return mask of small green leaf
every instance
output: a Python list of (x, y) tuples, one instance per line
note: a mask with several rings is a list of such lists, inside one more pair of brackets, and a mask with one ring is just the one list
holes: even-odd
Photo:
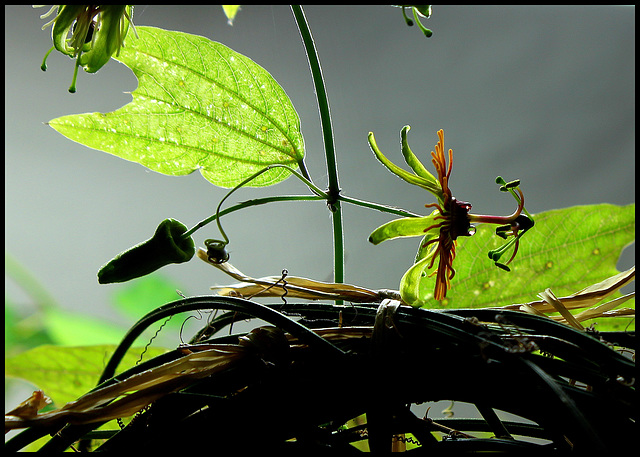
[(423, 278), (421, 285), (421, 295), (426, 301), (426, 307), (469, 308), (503, 306), (516, 303), (525, 303), (538, 300), (537, 294), (550, 287), (557, 297), (567, 296), (618, 273), (616, 266), (621, 250), (635, 240), (635, 204), (622, 207), (608, 204), (579, 206), (545, 212), (535, 215), (535, 226), (521, 239), (518, 254), (510, 266), (511, 272), (503, 271), (495, 267), (494, 262), (487, 257), (487, 252), (498, 247), (503, 240), (495, 236), (495, 229), (489, 225), (480, 225), (473, 237), (459, 237), (454, 266), (456, 273), (452, 281), (452, 288), (441, 305), (432, 299), (435, 278)]
[[(113, 112), (64, 116), (48, 122), (53, 128), (71, 140), (140, 164), (162, 174), (180, 176), (199, 170), (204, 177), (215, 185), (230, 188), (267, 166), (274, 164), (298, 165), (304, 158), (304, 145), (299, 118), (288, 96), (268, 72), (250, 59), (220, 44), (203, 37), (149, 27), (137, 27), (138, 39), (133, 33), (128, 35), (117, 59), (133, 70), (139, 81), (139, 87), (132, 93), (134, 101)], [(285, 180), (291, 174), (285, 168), (274, 168), (248, 183), (249, 186), (266, 186)]]
[[(45, 345), (30, 350), (5, 360), (5, 376), (20, 378), (30, 382), (42, 390), (60, 407), (84, 394), (96, 386), (98, 380), (108, 359), (115, 350), (116, 345), (110, 345), (71, 347)], [(134, 366), (139, 358), (142, 348), (130, 350), (125, 356), (120, 366), (127, 367)], [(149, 347), (144, 355), (146, 360), (166, 352), (166, 349)]]

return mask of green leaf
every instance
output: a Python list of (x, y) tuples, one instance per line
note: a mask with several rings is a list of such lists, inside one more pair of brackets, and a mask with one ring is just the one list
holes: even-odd
[[(129, 318), (137, 320), (149, 312), (163, 304), (177, 300), (179, 297), (176, 291), (180, 286), (169, 279), (159, 274), (152, 274), (141, 278), (115, 293), (113, 297), (113, 306)], [(180, 320), (171, 321), (167, 324), (179, 326), (183, 321)]]
[(51, 339), (56, 343), (60, 345), (82, 345), (105, 344), (115, 344), (119, 343), (127, 329), (110, 323), (102, 319), (56, 308), (46, 310), (43, 314), (43, 325)]
[[(204, 177), (215, 185), (230, 188), (268, 165), (275, 164), (297, 165), (303, 162), (304, 150), (299, 118), (288, 96), (268, 72), (250, 59), (220, 44), (203, 37), (149, 27), (137, 27), (138, 39), (130, 32), (117, 59), (133, 70), (140, 84), (133, 94), (132, 102), (113, 112), (64, 116), (50, 121), (49, 125), (71, 140), (140, 164), (162, 174), (180, 176), (199, 170)], [(273, 168), (250, 182), (249, 186), (266, 186), (285, 180), (291, 174), (285, 168)]]
[(454, 264), (456, 274), (452, 280), (452, 288), (441, 304), (432, 299), (435, 278), (424, 277), (421, 283), (421, 295), (427, 302), (426, 307), (463, 308), (472, 308), (502, 306), (539, 300), (537, 294), (550, 287), (557, 297), (569, 295), (618, 273), (616, 265), (622, 249), (635, 240), (635, 204), (622, 207), (608, 204), (579, 206), (545, 212), (535, 215), (535, 226), (521, 239), (518, 254), (510, 265), (511, 273), (498, 269), (488, 257), (487, 252), (500, 246), (505, 241), (495, 235), (495, 226), (481, 224), (473, 237), (459, 237)]
[(17, 345), (20, 339), (19, 336), (19, 332), (15, 330), (19, 323), (18, 314), (14, 310), (15, 305), (12, 304), (7, 296), (5, 299), (5, 354), (11, 350), (13, 345)]
[(7, 297), (5, 300), (5, 357), (19, 353), (29, 348), (45, 344), (51, 344), (53, 341), (49, 333), (37, 315), (32, 315), (25, 317), (24, 309)]
[[(115, 349), (116, 345), (109, 345), (74, 347), (68, 347), (45, 345), (30, 350), (5, 360), (5, 376), (20, 378), (28, 381), (44, 391), (59, 407), (78, 398), (96, 386), (98, 380), (107, 361)], [(131, 349), (125, 356), (121, 366), (126, 367), (134, 366), (139, 358), (142, 348)], [(166, 352), (166, 349), (149, 347), (144, 355), (146, 360)]]

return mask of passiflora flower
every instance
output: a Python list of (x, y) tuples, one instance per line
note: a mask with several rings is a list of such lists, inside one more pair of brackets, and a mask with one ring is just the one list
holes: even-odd
[[(407, 141), (407, 133), (411, 127), (405, 126), (401, 132), (402, 154), (413, 173), (407, 171), (388, 160), (378, 148), (373, 133), (369, 133), (369, 143), (375, 155), (390, 171), (411, 184), (419, 186), (432, 193), (437, 198), (437, 203), (425, 204), (426, 208), (435, 208), (429, 215), (422, 217), (408, 217), (391, 221), (379, 227), (370, 234), (369, 241), (375, 244), (391, 239), (403, 237), (423, 236), (414, 264), (401, 278), (400, 291), (403, 301), (414, 306), (423, 306), (424, 298), (420, 297), (419, 290), (420, 283), (426, 272), (433, 269), (437, 261), (437, 268), (430, 275), (436, 275), (434, 294), (435, 300), (443, 300), (451, 286), (451, 280), (455, 274), (453, 263), (456, 253), (456, 241), (459, 236), (471, 236), (476, 232), (472, 223), (493, 223), (502, 225), (496, 231), (497, 235), (505, 239), (512, 237), (504, 246), (499, 249), (489, 252), (489, 256), (500, 268), (508, 270), (507, 264), (512, 261), (518, 248), (519, 239), (525, 231), (533, 226), (533, 220), (524, 208), (524, 196), (518, 187), (519, 181), (507, 183), (499, 176), (496, 181), (503, 191), (511, 192), (519, 203), (516, 211), (510, 216), (490, 216), (469, 214), (472, 204), (453, 198), (449, 183), (452, 167), (453, 152), (450, 148), (445, 156), (443, 129), (437, 132), (439, 139), (431, 155), (432, 161), (437, 173), (437, 178), (427, 170), (411, 150)], [(502, 255), (513, 246), (515, 250), (509, 261), (504, 264), (498, 262)]]
[(75, 92), (78, 67), (82, 67), (86, 72), (95, 73), (106, 64), (113, 55), (118, 55), (122, 46), (130, 25), (135, 29), (132, 22), (133, 5), (54, 5), (49, 11), (41, 16), (43, 20), (57, 10), (57, 14), (53, 19), (43, 26), (43, 30), (52, 23), (52, 33), (53, 47), (46, 53), (41, 68), (46, 72), (46, 61), (49, 55), (54, 49), (76, 60), (73, 79), (69, 91)]

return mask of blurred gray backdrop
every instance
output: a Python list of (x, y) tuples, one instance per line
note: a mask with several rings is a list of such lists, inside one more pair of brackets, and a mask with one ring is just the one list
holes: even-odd
[[(476, 213), (509, 215), (515, 206), (512, 198), (496, 191), (495, 176), (522, 180), (530, 212), (593, 203), (627, 204), (635, 202), (635, 7), (479, 7), (434, 6), (432, 18), (424, 22), (435, 34), (427, 40), (416, 27), (407, 27), (397, 7), (310, 6), (305, 8), (323, 67), (333, 119), (341, 186), (345, 195), (402, 207), (421, 214), (432, 197), (389, 174), (374, 158), (367, 144), (367, 132), (374, 131), (383, 153), (400, 164), (399, 130), (411, 124), (410, 143), (415, 153), (427, 156), (437, 140), (436, 131), (444, 127), (447, 147), (455, 151), (451, 186), (458, 198), (472, 201)], [(99, 285), (95, 276), (100, 266), (119, 252), (151, 236), (160, 220), (173, 216), (190, 227), (211, 214), (227, 191), (209, 185), (197, 172), (186, 177), (169, 177), (148, 171), (141, 166), (71, 142), (43, 123), (66, 114), (113, 111), (129, 102), (137, 80), (127, 68), (113, 60), (96, 75), (79, 74), (76, 94), (68, 94), (74, 62), (56, 52), (49, 57), (47, 73), (40, 70), (41, 60), (51, 45), (49, 29), (41, 31), (43, 10), (24, 6), (5, 6), (5, 249), (34, 274), (65, 308), (123, 323), (109, 308), (110, 296), (125, 285)], [(231, 27), (219, 6), (135, 6), (134, 23), (204, 35), (248, 56), (268, 70), (288, 93), (301, 118), (309, 170), (317, 184), (327, 186), (323, 147), (313, 86), (301, 41), (290, 8), (282, 6), (244, 6)], [(251, 276), (279, 275), (284, 267), (290, 274), (328, 281), (332, 275), (330, 215), (322, 202), (292, 204), (278, 203), (234, 213), (224, 218), (233, 264)], [(372, 288), (397, 288), (402, 274), (413, 260), (418, 239), (397, 240), (376, 247), (366, 242), (370, 231), (393, 216), (344, 205), (346, 281)], [(186, 295), (207, 294), (211, 285), (233, 282), (195, 257), (190, 263), (163, 268), (160, 273), (174, 280)], [(272, 188), (239, 190), (228, 203), (269, 195), (307, 192), (298, 181), (291, 179)], [(214, 224), (195, 233), (196, 244), (219, 234)], [(627, 249), (618, 267), (627, 268), (636, 262), (633, 250)], [(20, 291), (6, 279), (7, 293), (20, 299)]]

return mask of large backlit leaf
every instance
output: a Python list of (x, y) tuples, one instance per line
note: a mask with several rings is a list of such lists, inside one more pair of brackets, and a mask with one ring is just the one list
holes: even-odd
[[(28, 381), (42, 390), (59, 406), (75, 399), (94, 388), (109, 358), (115, 350), (115, 345), (88, 346), (78, 347), (43, 345), (5, 360), (5, 376), (20, 378)], [(143, 349), (139, 348), (128, 351), (121, 364), (122, 367), (130, 367), (136, 364)], [(167, 351), (165, 349), (148, 347), (144, 355), (145, 361)]]
[[(71, 140), (143, 165), (154, 171), (169, 175), (186, 175), (198, 169), (207, 180), (220, 187), (232, 187), (259, 170), (271, 164), (286, 164), (295, 167), (303, 160), (304, 150), (299, 118), (288, 96), (268, 72), (250, 59), (220, 44), (203, 37), (149, 27), (137, 27), (138, 39), (130, 32), (117, 59), (132, 69), (139, 82), (138, 88), (132, 93), (134, 101), (113, 112), (64, 116), (50, 121), (52, 127)], [(252, 180), (249, 185), (264, 186), (280, 182), (291, 174), (284, 168), (275, 168)]]
[(579, 206), (545, 212), (535, 215), (535, 226), (523, 236), (517, 256), (510, 265), (511, 273), (496, 268), (486, 253), (505, 242), (495, 235), (495, 226), (479, 225), (475, 236), (458, 238), (457, 256), (454, 262), (456, 274), (452, 281), (452, 288), (441, 304), (432, 299), (435, 278), (423, 278), (421, 285), (421, 295), (428, 300), (427, 307), (466, 308), (492, 307), (539, 300), (537, 294), (550, 287), (557, 297), (569, 295), (618, 273), (616, 265), (622, 249), (635, 240), (635, 204), (622, 207), (608, 204)]

